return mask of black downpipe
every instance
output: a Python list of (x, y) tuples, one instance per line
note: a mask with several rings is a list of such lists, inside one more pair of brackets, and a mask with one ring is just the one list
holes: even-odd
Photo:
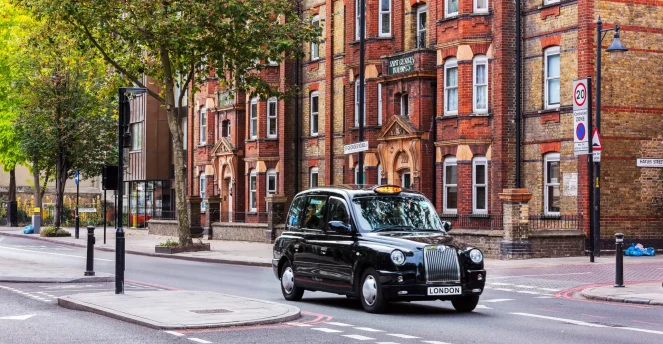
[[(299, 104), (301, 97), (301, 90), (300, 73), (301, 61), (299, 57), (297, 57), (295, 63), (295, 81), (296, 85), (295, 96), (295, 143), (295, 192), (296, 195), (299, 191), (300, 167), (301, 158), (300, 160), (300, 148), (301, 140), (300, 125), (300, 120), (302, 116), (301, 111)], [(301, 1), (297, 1), (297, 9), (298, 15), (300, 19), (302, 18)]]
[(433, 98), (433, 105), (432, 103), (433, 111), (432, 110), (433, 116), (431, 124), (431, 141), (433, 152), (432, 160), (433, 182), (432, 204), (437, 208), (436, 197), (436, 192), (438, 185), (438, 181), (436, 177), (436, 167), (437, 169), (436, 160), (436, 149), (435, 145), (436, 139), (437, 109), (436, 105), (437, 105), (436, 99), (437, 89), (436, 91), (437, 83), (435, 82), (431, 82), (431, 88), (434, 93)]
[(515, 120), (516, 130), (516, 160), (515, 183), (516, 188), (521, 188), (521, 113), (522, 109), (521, 104), (521, 39), (522, 41), (521, 32), (521, 0), (516, 0), (516, 74), (515, 72), (516, 106)]

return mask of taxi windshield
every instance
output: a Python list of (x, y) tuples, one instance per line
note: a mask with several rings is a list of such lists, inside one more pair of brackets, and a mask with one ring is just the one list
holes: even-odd
[(410, 231), (427, 230), (444, 231), (443, 226), (433, 206), (425, 197), (417, 196), (374, 196), (354, 198), (352, 202), (355, 210), (358, 215), (357, 221), (361, 230), (370, 232), (389, 231)]

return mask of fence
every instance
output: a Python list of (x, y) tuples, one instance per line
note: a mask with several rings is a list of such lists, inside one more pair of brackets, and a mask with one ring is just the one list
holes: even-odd
[(582, 216), (557, 216), (553, 217), (551, 216), (538, 215), (534, 216), (529, 216), (529, 224), (530, 230), (571, 230), (578, 229), (578, 225), (582, 218)]
[(451, 222), (452, 229), (470, 229), (493, 230), (499, 230), (503, 229), (503, 218), (501, 214), (495, 215), (457, 215), (441, 214), (440, 217), (442, 221)]

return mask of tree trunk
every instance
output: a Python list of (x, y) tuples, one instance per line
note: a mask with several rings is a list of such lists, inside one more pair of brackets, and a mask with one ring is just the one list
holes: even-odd
[(9, 189), (9, 201), (12, 202), (16, 202), (16, 181), (15, 168), (12, 168), (9, 172), (10, 176)]
[(181, 123), (178, 114), (179, 110), (175, 105), (175, 96), (174, 81), (168, 52), (166, 48), (162, 47), (160, 53), (164, 73), (165, 99), (169, 127), (173, 138), (173, 147), (174, 151), (176, 206), (178, 223), (179, 241), (181, 245), (193, 245), (190, 231), (186, 197), (186, 176), (185, 178), (186, 165), (183, 147), (183, 135)]
[(63, 205), (65, 186), (68, 175), (67, 174), (68, 169), (64, 155), (60, 149), (57, 154), (56, 163), (56, 173), (55, 177), (56, 183), (56, 195), (54, 217), (54, 228), (61, 228), (61, 221), (63, 210)]
[(43, 184), (41, 187), (41, 191), (39, 195), (40, 203), (41, 204), (43, 204), (43, 199), (46, 191), (48, 187), (48, 183), (50, 178), (51, 170), (49, 169), (47, 169), (45, 173)]
[(32, 171), (33, 175), (34, 193), (33, 192), (34, 198), (34, 204), (36, 208), (41, 208), (42, 206), (42, 201), (41, 194), (42, 196), (40, 180), (39, 179), (40, 173), (36, 159), (33, 162)]

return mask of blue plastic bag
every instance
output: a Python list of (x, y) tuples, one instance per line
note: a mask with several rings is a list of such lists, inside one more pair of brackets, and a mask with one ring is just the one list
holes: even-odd
[(642, 248), (636, 246), (633, 242), (630, 247), (626, 249), (625, 254), (627, 256), (655, 256), (655, 249), (652, 247), (646, 248), (642, 247)]
[(34, 229), (33, 225), (28, 225), (24, 227), (23, 233), (26, 234), (34, 234)]

